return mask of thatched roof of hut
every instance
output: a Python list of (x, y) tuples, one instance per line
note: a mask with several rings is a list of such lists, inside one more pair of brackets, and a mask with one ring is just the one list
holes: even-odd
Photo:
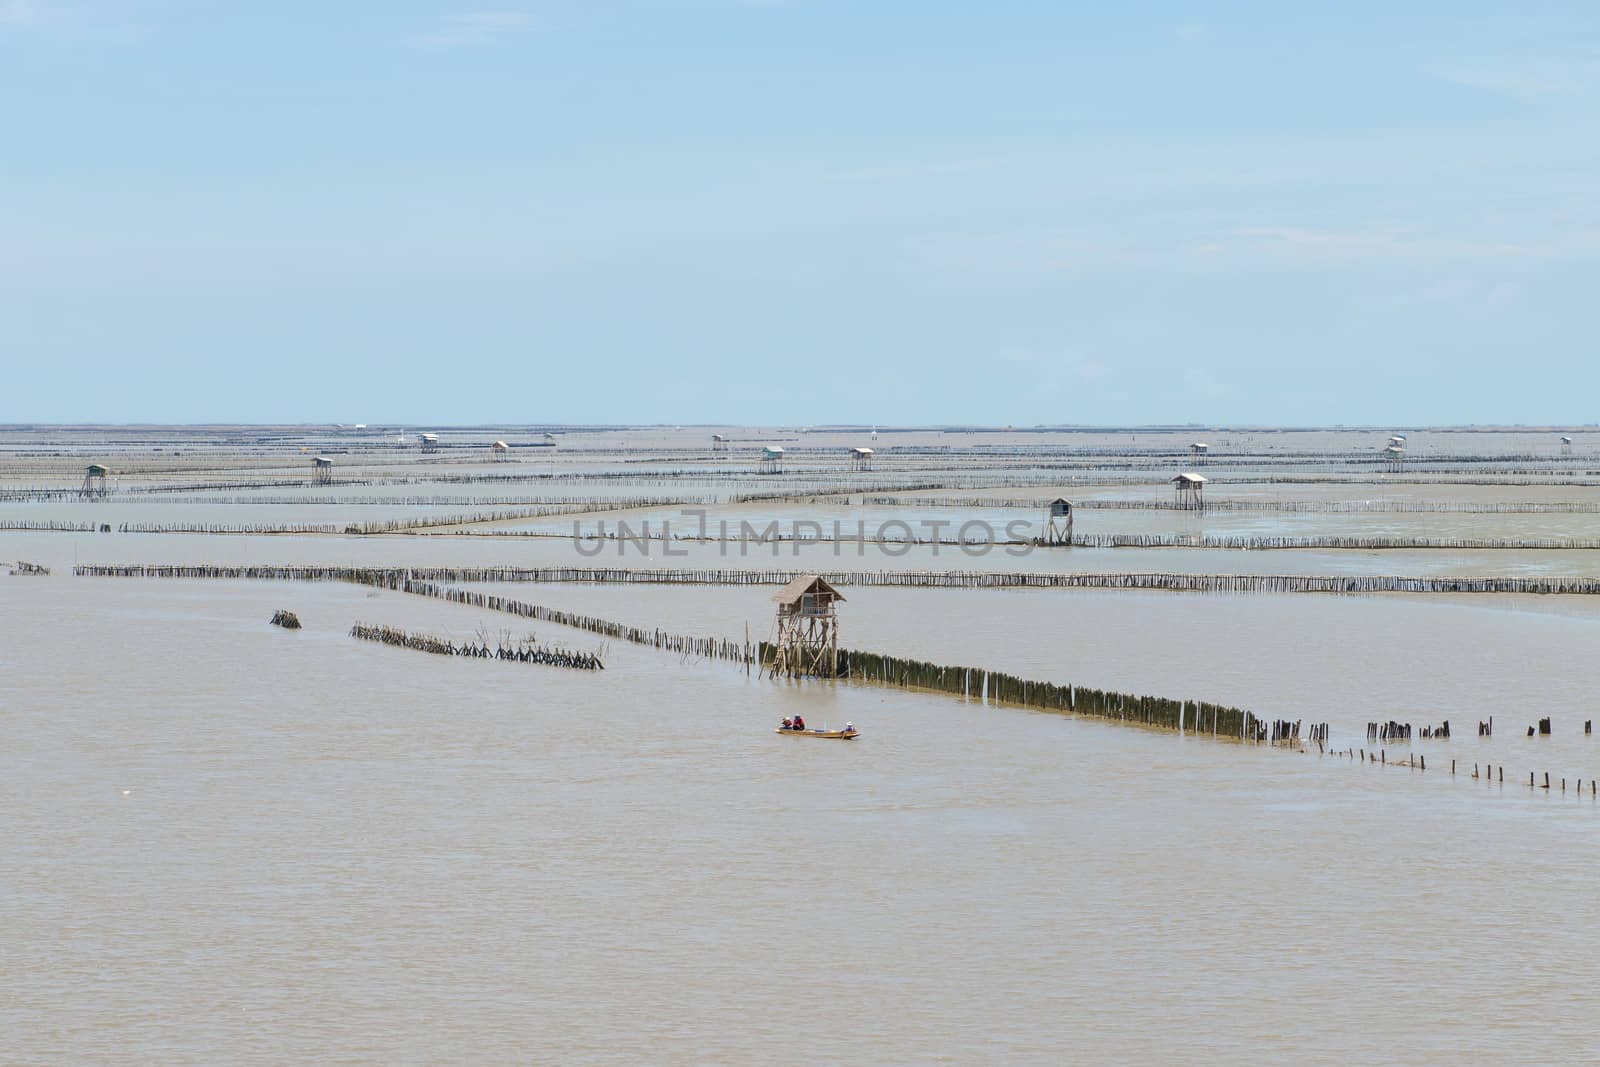
[(800, 603), (803, 597), (810, 595), (827, 602), (846, 600), (830, 583), (816, 575), (804, 575), (794, 579), (771, 596), (773, 601), (782, 605), (791, 607)]

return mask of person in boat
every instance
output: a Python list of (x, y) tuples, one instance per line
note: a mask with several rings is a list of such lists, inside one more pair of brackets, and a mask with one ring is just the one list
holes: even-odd
[(793, 716), (792, 727), (793, 729), (799, 731), (804, 731), (806, 728), (803, 718), (799, 715)]
[(782, 720), (781, 729), (786, 730), (792, 730), (794, 727), (792, 719), (787, 717)]
[(857, 731), (852, 722), (847, 722), (843, 728), (842, 733), (847, 734), (853, 734)]

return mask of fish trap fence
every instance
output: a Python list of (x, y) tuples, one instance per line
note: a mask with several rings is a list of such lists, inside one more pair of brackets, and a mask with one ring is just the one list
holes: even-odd
[[(1600, 514), (1600, 501), (1534, 501), (1480, 502), (1376, 500), (1358, 501), (1267, 501), (1210, 499), (1203, 509), (1208, 512), (1264, 512), (1320, 514), (1379, 513), (1527, 514)], [(861, 502), (866, 506), (952, 507), (1000, 510), (1041, 510), (1050, 502), (1044, 498), (984, 497), (912, 497), (868, 496)], [(1090, 500), (1074, 501), (1074, 510), (1134, 510), (1191, 511), (1195, 509), (1169, 499), (1131, 500)]]
[(1600, 578), (1576, 577), (1354, 575), (1350, 576), (1156, 573), (1074, 573), (975, 571), (825, 571), (730, 569), (645, 569), (561, 567), (514, 568), (377, 568), (168, 564), (125, 565), (80, 565), (74, 568), (75, 576), (112, 577), (353, 581), (380, 584), (410, 580), (455, 583), (509, 583), (754, 586), (783, 585), (802, 575), (819, 574), (832, 584), (877, 587), (977, 589), (1079, 589), (1161, 591), (1230, 594), (1267, 593), (1366, 594), (1370, 593), (1600, 595)]
[(664, 630), (630, 626), (609, 620), (520, 601), (498, 595), (444, 586), (433, 582), (369, 576), (349, 579), (360, 583), (379, 585), (399, 591), (575, 628), (610, 638), (686, 656), (730, 661), (742, 664), (751, 662), (752, 646), (725, 639), (674, 634)]
[(455, 642), (449, 639), (391, 627), (358, 622), (351, 627), (350, 635), (356, 638), (433, 654), (534, 664), (592, 671), (604, 669), (602, 659), (596, 654), (570, 651), (558, 648), (524, 644), (518, 645), (501, 644), (492, 646), (484, 642)]
[(1249, 536), (1119, 533), (1075, 535), (1071, 542), (1074, 547), (1105, 548), (1181, 548), (1247, 550), (1600, 550), (1600, 538), (1447, 538), (1364, 536)]

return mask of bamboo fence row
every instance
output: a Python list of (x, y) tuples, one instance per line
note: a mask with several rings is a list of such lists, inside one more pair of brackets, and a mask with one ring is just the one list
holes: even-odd
[(835, 585), (924, 588), (1145, 590), (1206, 593), (1301, 593), (1537, 594), (1600, 595), (1600, 577), (1434, 576), (1358, 575), (1341, 576), (1153, 573), (1075, 573), (981, 571), (818, 571), (735, 569), (649, 569), (572, 567), (486, 568), (419, 567), (400, 569), (304, 566), (181, 564), (127, 564), (123, 565), (78, 565), (73, 571), (77, 576), (226, 579), (326, 580), (367, 581), (372, 585), (403, 579), (457, 583), (502, 582), (738, 586), (783, 585), (797, 577), (817, 573)]
[(594, 671), (605, 669), (599, 655), (531, 644), (512, 645), (503, 643), (493, 647), (484, 641), (456, 643), (448, 639), (391, 627), (358, 622), (350, 629), (350, 635), (356, 638), (433, 654), (498, 660)]
[(725, 639), (675, 634), (663, 630), (629, 626), (599, 618), (515, 600), (503, 596), (450, 587), (433, 582), (411, 580), (396, 572), (369, 572), (346, 580), (444, 600), (469, 606), (570, 627), (606, 637), (689, 657), (731, 661), (741, 664), (752, 663), (753, 646)]
[[(1470, 502), (1391, 500), (1326, 501), (1241, 500), (1206, 500), (1204, 511), (1211, 512), (1365, 513), (1546, 514), (1600, 514), (1600, 501), (1574, 501)], [(862, 499), (863, 506), (951, 507), (998, 510), (1021, 509), (1036, 511), (1047, 507), (1049, 501), (1043, 498), (965, 497), (910, 497), (873, 496)], [(1137, 510), (1188, 511), (1194, 508), (1168, 498), (1144, 500), (1085, 500), (1072, 502), (1075, 510)]]
[(932, 690), (990, 703), (1081, 715), (1122, 723), (1237, 740), (1266, 740), (1266, 723), (1247, 710), (1197, 701), (1123, 693), (1076, 685), (1041, 682), (982, 668), (944, 665), (843, 648), (839, 652), (840, 676), (851, 681), (908, 689)]

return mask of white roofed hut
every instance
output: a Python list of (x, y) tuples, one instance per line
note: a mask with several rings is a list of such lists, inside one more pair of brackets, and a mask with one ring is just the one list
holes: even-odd
[(330, 457), (319, 455), (312, 458), (313, 476), (313, 483), (317, 485), (332, 485), (334, 461)]
[(785, 450), (782, 446), (770, 445), (764, 447), (758, 462), (758, 472), (770, 474), (782, 473), (785, 455)]
[(1206, 442), (1194, 442), (1189, 445), (1189, 451), (1195, 455), (1204, 455), (1208, 452), (1209, 446)]
[(853, 447), (851, 451), (852, 470), (863, 471), (872, 470), (875, 454), (875, 450), (869, 447)]
[(426, 453), (435, 452), (439, 449), (439, 435), (432, 433), (424, 433), (419, 435), (422, 451)]
[(1380, 452), (1380, 457), (1390, 470), (1401, 470), (1404, 458), (1404, 447), (1399, 444), (1390, 444)]
[(1191, 472), (1183, 472), (1171, 480), (1175, 490), (1175, 499), (1179, 509), (1194, 510), (1204, 510), (1204, 502), (1203, 489), (1208, 480), (1205, 476)]
[(711, 439), (711, 448), (713, 452), (725, 452), (729, 451), (730, 444), (728, 436), (718, 433), (713, 433)]
[(491, 454), (494, 460), (499, 461), (505, 461), (509, 456), (510, 446), (504, 440), (496, 440), (491, 444), (490, 449)]
[(846, 599), (829, 583), (818, 575), (804, 575), (795, 579), (773, 594), (772, 599), (777, 605), (773, 639), (765, 648), (763, 667), (772, 677), (797, 677), (801, 676), (838, 677), (838, 622), (835, 605)]

